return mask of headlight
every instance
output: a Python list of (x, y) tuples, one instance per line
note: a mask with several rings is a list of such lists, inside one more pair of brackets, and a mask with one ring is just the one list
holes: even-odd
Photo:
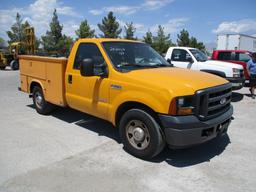
[(233, 70), (233, 77), (240, 77), (240, 70), (236, 68), (231, 69)]
[(172, 115), (190, 115), (194, 113), (194, 106), (193, 102), (194, 100), (194, 96), (185, 96), (183, 97), (178, 97), (173, 99), (170, 105), (169, 110), (169, 114)]

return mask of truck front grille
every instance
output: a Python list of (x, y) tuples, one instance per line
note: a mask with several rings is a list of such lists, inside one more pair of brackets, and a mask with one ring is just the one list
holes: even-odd
[(230, 107), (232, 92), (232, 86), (230, 83), (224, 85), (197, 91), (196, 96), (196, 114), (199, 118), (203, 120), (207, 120), (215, 117), (227, 111)]

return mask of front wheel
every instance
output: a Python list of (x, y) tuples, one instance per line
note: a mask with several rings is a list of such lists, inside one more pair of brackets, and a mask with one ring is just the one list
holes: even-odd
[(124, 114), (121, 119), (119, 125), (119, 130), (120, 136), (123, 142), (125, 150), (131, 154), (142, 159), (150, 159), (160, 153), (165, 146), (165, 142), (163, 136), (162, 131), (159, 125), (156, 121), (150, 114), (143, 110), (139, 109), (131, 109)]
[(33, 101), (36, 111), (40, 114), (44, 115), (48, 114), (54, 109), (54, 105), (50, 103), (45, 100), (43, 92), (41, 88), (42, 87), (36, 86), (35, 86), (33, 90)]

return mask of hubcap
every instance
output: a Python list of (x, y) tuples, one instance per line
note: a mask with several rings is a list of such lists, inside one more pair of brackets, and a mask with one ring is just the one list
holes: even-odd
[(134, 138), (134, 139), (138, 141), (142, 141), (144, 139), (145, 133), (143, 129), (139, 127), (136, 127), (133, 132)]
[(38, 108), (41, 108), (42, 107), (43, 99), (42, 95), (38, 92), (36, 92), (35, 95), (35, 102)]
[(126, 135), (128, 140), (131, 145), (137, 149), (142, 150), (143, 150), (148, 147), (148, 146), (150, 142), (150, 137), (149, 132), (147, 127), (142, 121), (138, 120), (132, 120), (127, 124), (126, 129)]

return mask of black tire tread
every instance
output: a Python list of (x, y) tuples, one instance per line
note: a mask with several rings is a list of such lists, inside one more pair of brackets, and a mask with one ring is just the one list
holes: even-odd
[[(120, 136), (123, 142), (125, 150), (137, 157), (143, 159), (150, 159), (159, 154), (163, 149), (165, 145), (165, 141), (163, 133), (161, 129), (161, 128), (157, 122), (152, 116), (152, 115), (144, 110), (140, 109), (130, 109), (132, 110), (128, 110), (126, 113), (125, 112), (121, 118), (119, 125), (119, 130)], [(136, 149), (133, 148), (126, 139), (125, 133), (125, 125), (128, 120), (130, 116), (134, 116), (138, 118), (145, 118), (147, 126), (153, 126), (150, 128), (154, 129), (156, 140), (155, 138), (156, 143), (152, 144), (151, 145), (152, 149), (147, 149), (150, 151), (144, 152), (140, 152)]]
[[(39, 114), (46, 115), (53, 111), (54, 107), (54, 105), (50, 103), (45, 100), (43, 92), (41, 87), (39, 86), (35, 86), (33, 89), (33, 100), (34, 106), (36, 110)], [(41, 109), (37, 107), (36, 103), (35, 102), (35, 98), (34, 96), (37, 91), (40, 91), (41, 95), (42, 93), (43, 101), (44, 103), (42, 108)]]

